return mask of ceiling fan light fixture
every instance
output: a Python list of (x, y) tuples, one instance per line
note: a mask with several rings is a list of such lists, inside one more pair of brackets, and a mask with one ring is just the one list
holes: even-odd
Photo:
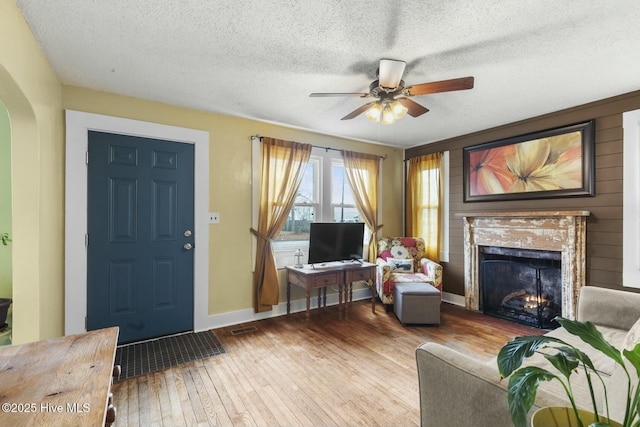
[(374, 103), (370, 108), (366, 110), (365, 116), (371, 121), (375, 123), (381, 122), (384, 124), (393, 124), (397, 120), (407, 114), (408, 110), (400, 101), (396, 100), (392, 102), (388, 100)]
[(375, 98), (375, 101), (365, 103), (345, 116), (340, 120), (350, 120), (364, 113), (370, 121), (377, 123), (391, 124), (408, 114), (415, 118), (427, 113), (429, 109), (410, 99), (415, 96), (470, 89), (474, 87), (474, 76), (417, 84), (405, 87), (405, 83), (402, 79), (406, 66), (406, 62), (392, 59), (380, 59), (377, 75), (378, 78), (370, 83), (368, 93), (341, 92), (337, 93), (311, 93), (310, 97), (340, 96), (366, 98)]
[(403, 105), (399, 100), (396, 100), (392, 102), (390, 107), (393, 113), (395, 119), (397, 120), (403, 117), (407, 114), (408, 110), (408, 108)]
[(396, 120), (395, 116), (389, 103), (385, 103), (382, 113), (382, 117), (381, 120), (382, 124), (393, 124)]
[(380, 103), (376, 103), (370, 107), (366, 112), (365, 114), (367, 118), (371, 121), (375, 123), (379, 122), (381, 117), (382, 107)]

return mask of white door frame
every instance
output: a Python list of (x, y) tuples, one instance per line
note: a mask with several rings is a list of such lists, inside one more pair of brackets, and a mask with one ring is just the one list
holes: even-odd
[(87, 313), (87, 253), (85, 243), (85, 238), (87, 231), (87, 171), (86, 156), (88, 144), (88, 131), (93, 130), (155, 139), (159, 139), (194, 144), (194, 331), (208, 330), (208, 281), (209, 237), (208, 215), (209, 205), (209, 133), (204, 131), (89, 113), (70, 110), (66, 110), (66, 152), (65, 187), (65, 335), (81, 333), (86, 331), (85, 321)]

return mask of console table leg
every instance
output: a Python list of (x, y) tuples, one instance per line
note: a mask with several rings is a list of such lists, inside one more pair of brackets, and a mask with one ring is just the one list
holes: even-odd
[(344, 293), (344, 307), (345, 311), (348, 310), (349, 306), (349, 289), (351, 285), (350, 283), (346, 283), (343, 285)]
[(287, 283), (287, 288), (286, 292), (287, 298), (287, 315), (291, 314), (290, 313), (290, 298), (291, 288), (291, 284), (288, 280)]
[(310, 291), (311, 290), (307, 289), (306, 294), (306, 319), (308, 320), (310, 317)]
[(377, 292), (375, 283), (370, 279), (369, 279), (367, 283), (371, 289), (372, 299), (371, 298), (372, 308), (372, 313), (375, 314), (375, 301), (377, 296)]

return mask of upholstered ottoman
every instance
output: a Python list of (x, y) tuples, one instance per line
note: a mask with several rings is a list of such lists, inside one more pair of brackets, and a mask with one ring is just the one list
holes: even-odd
[(394, 311), (397, 317), (403, 325), (410, 324), (440, 324), (440, 310), (441, 296), (440, 291), (430, 284), (426, 283), (397, 283), (395, 287), (394, 300)]

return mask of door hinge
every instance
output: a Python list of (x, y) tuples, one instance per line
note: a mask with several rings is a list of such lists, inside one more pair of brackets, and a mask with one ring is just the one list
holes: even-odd
[(87, 320), (87, 316), (85, 316), (85, 332), (87, 329), (87, 324), (88, 324)]
[(89, 151), (85, 152), (85, 163), (88, 164), (89, 162), (89, 156), (88, 152)]
[(87, 234), (89, 233), (85, 234), (85, 247), (88, 247), (89, 239), (89, 235)]

